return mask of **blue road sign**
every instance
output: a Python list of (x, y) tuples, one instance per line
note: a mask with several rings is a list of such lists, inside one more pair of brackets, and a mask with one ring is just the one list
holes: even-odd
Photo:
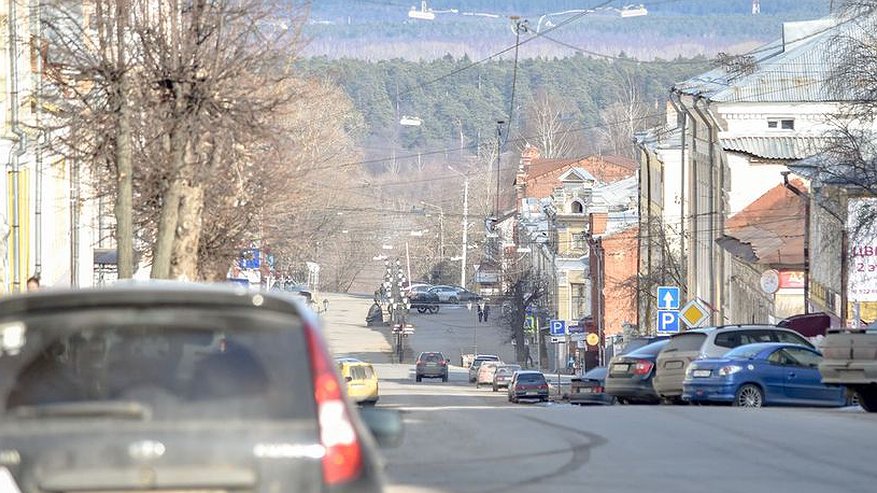
[(551, 320), (549, 325), (550, 335), (553, 336), (561, 336), (565, 335), (566, 329), (566, 322), (563, 320)]
[(675, 286), (661, 286), (657, 288), (657, 304), (659, 310), (678, 310), (680, 307), (680, 289)]
[(669, 334), (678, 333), (680, 330), (679, 322), (680, 320), (678, 311), (674, 310), (659, 310), (657, 313), (657, 334)]

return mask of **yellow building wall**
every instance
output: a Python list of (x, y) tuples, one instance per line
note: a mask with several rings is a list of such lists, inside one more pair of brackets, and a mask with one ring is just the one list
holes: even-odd
[[(19, 183), (18, 188), (19, 195), (18, 208), (19, 239), (18, 243), (19, 257), (19, 285), (18, 290), (23, 291), (28, 277), (30, 277), (30, 199), (29, 174), (27, 170), (22, 168), (18, 172)], [(10, 230), (8, 256), (9, 274), (9, 282), (6, 287), (8, 292), (15, 292), (14, 279), (13, 236)], [(10, 219), (10, 228), (12, 224), (13, 200), (13, 189), (14, 173), (10, 170), (7, 174), (7, 190), (9, 191), (6, 204)]]

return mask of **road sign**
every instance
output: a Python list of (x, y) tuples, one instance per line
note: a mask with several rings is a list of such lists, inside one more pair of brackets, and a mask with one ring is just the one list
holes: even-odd
[(699, 327), (698, 326), (709, 318), (709, 312), (703, 305), (703, 304), (696, 299), (689, 301), (680, 311), (679, 314), (680, 319), (686, 323), (691, 328)]
[(679, 312), (675, 310), (659, 310), (657, 313), (657, 334), (668, 334), (677, 333), (680, 331), (679, 320), (680, 319)]
[(549, 331), (551, 336), (561, 336), (565, 335), (566, 331), (566, 321), (562, 320), (551, 320), (549, 324)]
[(530, 332), (534, 330), (535, 328), (535, 317), (531, 316), (527, 316), (526, 318), (525, 316), (525, 322), (524, 324), (525, 332)]
[(567, 325), (567, 332), (571, 334), (582, 333), (582, 335), (585, 331), (585, 326), (576, 322), (571, 321)]
[(599, 343), (599, 336), (595, 333), (589, 333), (586, 338), (586, 341), (588, 345), (593, 346), (597, 346)]
[(550, 342), (555, 344), (558, 343), (563, 342), (563, 337), (557, 337), (554, 336), (550, 337)]
[(578, 333), (574, 333), (570, 332), (570, 340), (575, 342), (584, 341), (585, 341), (586, 337), (584, 332)]
[(657, 292), (658, 310), (678, 310), (680, 306), (680, 291), (679, 287), (673, 286), (661, 286), (657, 288)]

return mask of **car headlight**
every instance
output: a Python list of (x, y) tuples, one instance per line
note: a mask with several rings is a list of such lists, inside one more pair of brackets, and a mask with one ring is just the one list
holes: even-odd
[(733, 365), (730, 365), (719, 368), (716, 375), (722, 376), (726, 376), (731, 375), (738, 372), (742, 370), (742, 366)]
[(685, 376), (687, 377), (691, 377), (693, 372), (696, 368), (696, 366), (694, 363), (690, 363), (685, 372)]

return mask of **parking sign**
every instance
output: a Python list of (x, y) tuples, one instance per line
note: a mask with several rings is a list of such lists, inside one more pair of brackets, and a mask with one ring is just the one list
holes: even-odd
[(657, 313), (657, 334), (673, 334), (679, 332), (679, 312), (675, 310), (659, 310)]
[(561, 336), (565, 335), (566, 331), (566, 322), (563, 320), (551, 320), (549, 326), (551, 336)]

